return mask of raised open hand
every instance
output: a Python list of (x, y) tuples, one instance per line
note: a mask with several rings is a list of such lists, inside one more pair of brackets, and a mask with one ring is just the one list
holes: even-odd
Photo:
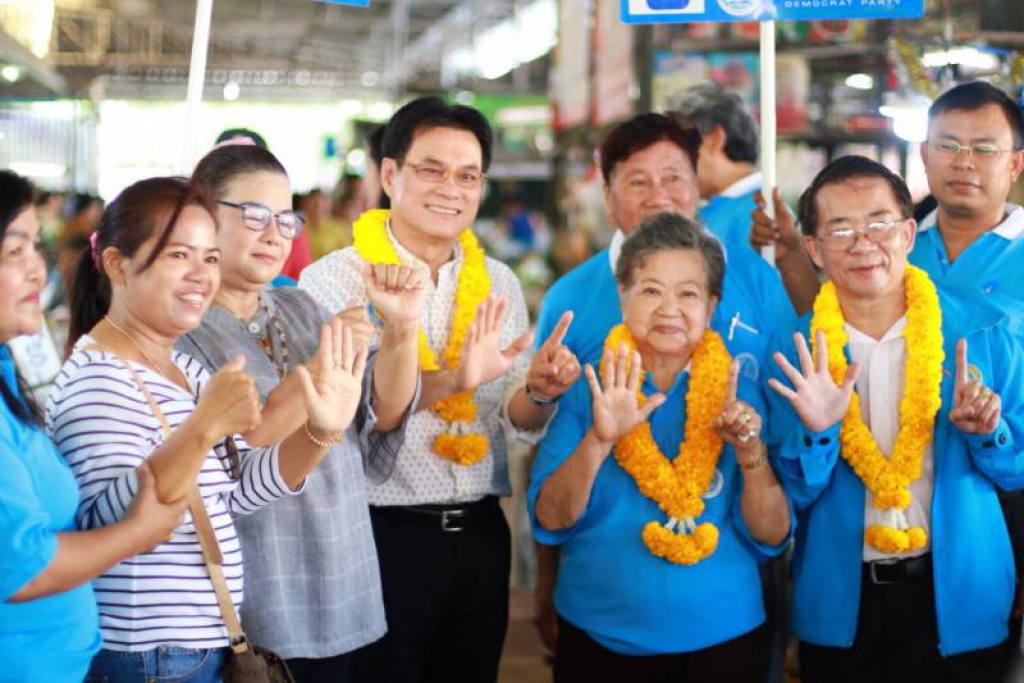
[(737, 457), (742, 460), (741, 454), (751, 453), (759, 455), (761, 448), (760, 434), (762, 427), (762, 419), (758, 412), (746, 402), (737, 399), (738, 378), (741, 365), (740, 360), (733, 360), (730, 366), (725, 398), (721, 414), (712, 421), (712, 427), (723, 441), (733, 446), (737, 453)]
[(351, 422), (359, 405), (368, 349), (355, 343), (351, 330), (335, 317), (330, 323), (322, 327), (320, 335), (320, 349), (315, 360), (316, 365), (312, 373), (303, 365), (296, 369), (303, 386), (303, 398), (310, 426), (326, 433), (340, 433), (345, 431)]
[(981, 379), (969, 379), (968, 346), (966, 339), (959, 339), (956, 349), (956, 370), (953, 408), (949, 413), (949, 419), (961, 431), (971, 434), (991, 434), (998, 426), (1001, 415), (1001, 399), (999, 395), (984, 385)]
[(829, 373), (827, 343), (824, 333), (819, 330), (817, 338), (818, 354), (816, 364), (812, 359), (805, 339), (801, 333), (794, 334), (794, 340), (802, 371), (793, 367), (782, 353), (775, 352), (774, 359), (793, 385), (792, 390), (773, 378), (768, 380), (769, 385), (793, 405), (805, 427), (812, 431), (822, 431), (841, 421), (846, 414), (860, 369), (859, 363), (852, 363), (848, 368), (842, 384), (837, 386)]
[(774, 245), (777, 259), (783, 259), (792, 251), (801, 249), (800, 234), (795, 221), (786, 204), (782, 199), (777, 186), (773, 193), (774, 218), (769, 217), (765, 210), (766, 204), (764, 197), (760, 191), (755, 192), (754, 197), (757, 207), (752, 214), (752, 227), (750, 235), (750, 242), (753, 247), (757, 248)]
[(532, 392), (548, 398), (560, 397), (580, 376), (580, 365), (574, 353), (562, 343), (572, 321), (573, 313), (569, 310), (560, 319), (549, 337), (538, 350), (531, 363), (527, 378), (527, 384)]
[(649, 396), (643, 407), (639, 406), (638, 395), (641, 367), (641, 355), (635, 351), (630, 355), (626, 346), (622, 344), (617, 355), (610, 349), (606, 349), (602, 359), (604, 384), (603, 390), (592, 366), (588, 364), (584, 370), (592, 393), (592, 404), (594, 421), (593, 430), (599, 440), (610, 443), (618, 440), (646, 420), (653, 411), (665, 402), (665, 395), (658, 393)]
[(423, 283), (421, 274), (415, 269), (409, 266), (381, 264), (364, 264), (361, 274), (365, 285), (367, 297), (385, 323), (393, 322), (398, 323), (419, 321), (427, 290)]
[(508, 371), (517, 357), (531, 345), (534, 333), (530, 331), (515, 339), (504, 351), (500, 347), (500, 341), (502, 326), (508, 303), (507, 298), (491, 295), (478, 307), (475, 320), (470, 324), (463, 347), (457, 375), (457, 384), (460, 391), (472, 390), (483, 384), (493, 381)]

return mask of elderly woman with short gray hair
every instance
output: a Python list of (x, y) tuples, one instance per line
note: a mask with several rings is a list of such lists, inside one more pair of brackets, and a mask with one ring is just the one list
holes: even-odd
[(790, 537), (792, 511), (770, 465), (761, 438), (761, 400), (755, 387), (747, 385), (719, 335), (707, 327), (721, 294), (725, 263), (720, 243), (691, 219), (663, 213), (646, 220), (624, 243), (616, 272), (624, 322), (609, 333), (600, 359), (600, 380), (592, 364), (586, 367), (588, 383), (579, 382), (566, 393), (534, 463), (529, 503), (537, 541), (563, 547), (554, 603), (560, 619), (554, 681), (630, 680), (635, 681), (759, 681), (764, 679), (765, 621), (757, 563), (761, 558), (780, 552)]

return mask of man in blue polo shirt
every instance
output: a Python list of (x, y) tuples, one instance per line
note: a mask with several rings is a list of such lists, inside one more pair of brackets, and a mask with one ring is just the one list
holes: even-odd
[(706, 83), (687, 88), (669, 115), (697, 126), (702, 138), (696, 175), (700, 197), (704, 202), (698, 210), (698, 216), (711, 232), (731, 249), (748, 248), (752, 213), (755, 209), (754, 192), (762, 188), (762, 177), (756, 166), (758, 159), (758, 133), (756, 123), (738, 96), (713, 83)]
[[(565, 311), (573, 310), (573, 322), (563, 342), (582, 363), (598, 360), (607, 332), (622, 321), (614, 270), (624, 238), (646, 217), (663, 212), (679, 213), (693, 219), (697, 211), (698, 195), (696, 171), (701, 141), (700, 132), (692, 125), (684, 126), (664, 115), (653, 113), (638, 116), (613, 128), (600, 148), (600, 162), (605, 184), (606, 209), (611, 224), (618, 228), (609, 246), (557, 281), (545, 295), (537, 325), (537, 334), (544, 338), (544, 331), (550, 331)], [(743, 360), (743, 373), (757, 384), (773, 331), (792, 325), (796, 317), (777, 272), (750, 249), (726, 247), (726, 268), (722, 299), (716, 308), (710, 326), (722, 335), (732, 355)], [(538, 576), (535, 603), (538, 627), (547, 644), (553, 648), (554, 630), (551, 596), (557, 571), (557, 550), (542, 546), (538, 550)]]
[(1024, 118), (1018, 105), (1002, 91), (984, 82), (970, 82), (953, 88), (937, 99), (929, 110), (929, 136), (921, 151), (930, 188), (939, 206), (921, 221), (916, 244), (910, 258), (912, 263), (926, 270), (936, 283), (951, 287), (1000, 294), (1024, 302), (1024, 208), (1007, 203), (1008, 193), (1024, 169)]

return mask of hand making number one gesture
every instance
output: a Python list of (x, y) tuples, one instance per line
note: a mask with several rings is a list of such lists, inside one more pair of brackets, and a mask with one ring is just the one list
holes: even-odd
[(737, 452), (759, 454), (761, 450), (760, 434), (762, 427), (762, 419), (758, 412), (746, 402), (737, 399), (738, 379), (742, 361), (735, 359), (730, 365), (725, 397), (722, 412), (712, 423), (712, 427), (723, 441), (733, 446)]
[(613, 443), (647, 419), (654, 410), (664, 403), (666, 397), (660, 393), (651, 394), (643, 406), (639, 405), (638, 396), (641, 368), (641, 355), (635, 351), (630, 355), (624, 344), (615, 355), (612, 349), (606, 349), (602, 358), (604, 387), (599, 383), (592, 365), (586, 365), (585, 373), (592, 392), (593, 430), (596, 437), (602, 442)]
[(953, 409), (949, 413), (949, 419), (960, 430), (969, 434), (991, 434), (998, 426), (1001, 415), (1001, 397), (984, 384), (981, 379), (969, 379), (968, 346), (966, 339), (959, 339), (956, 349), (956, 368)]
[(551, 334), (538, 350), (533, 359), (527, 377), (527, 385), (534, 394), (551, 399), (559, 397), (580, 377), (580, 366), (575, 355), (563, 342), (573, 319), (573, 313), (569, 311), (562, 315)]
[(846, 414), (860, 369), (859, 363), (853, 362), (848, 368), (842, 384), (837, 385), (830, 374), (828, 366), (828, 352), (825, 334), (819, 330), (817, 334), (818, 358), (813, 362), (807, 343), (802, 334), (793, 334), (801, 369), (797, 371), (782, 353), (774, 353), (774, 359), (793, 385), (792, 390), (773, 378), (769, 380), (769, 386), (792, 404), (804, 425), (811, 431), (822, 431), (841, 421)]

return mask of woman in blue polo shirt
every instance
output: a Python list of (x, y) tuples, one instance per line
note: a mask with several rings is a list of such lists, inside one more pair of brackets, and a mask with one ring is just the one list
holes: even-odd
[(560, 618), (554, 681), (759, 681), (765, 678), (768, 649), (757, 561), (782, 550), (790, 535), (790, 506), (768, 463), (760, 436), (759, 392), (745, 385), (720, 336), (707, 327), (722, 290), (724, 260), (720, 244), (688, 218), (663, 213), (647, 220), (624, 241), (616, 272), (625, 324), (615, 327), (605, 341), (600, 385), (590, 365), (587, 383), (577, 383), (564, 396), (534, 463), (529, 502), (537, 541), (563, 548), (554, 602)]
[(20, 387), (7, 342), (20, 335), (38, 333), (42, 320), (39, 297), (46, 280), (44, 260), (38, 248), (39, 224), (32, 203), (33, 188), (27, 180), (9, 171), (0, 171), (0, 472), (0, 570), (0, 679), (7, 681), (81, 681), (100, 642), (96, 603), (89, 581), (118, 562), (146, 550), (167, 538), (182, 517), (185, 502), (167, 505), (158, 502), (149, 472), (140, 470), (141, 492), (135, 501), (132, 513), (121, 523), (90, 532), (73, 531), (79, 493), (70, 470), (38, 424), (36, 411)]

